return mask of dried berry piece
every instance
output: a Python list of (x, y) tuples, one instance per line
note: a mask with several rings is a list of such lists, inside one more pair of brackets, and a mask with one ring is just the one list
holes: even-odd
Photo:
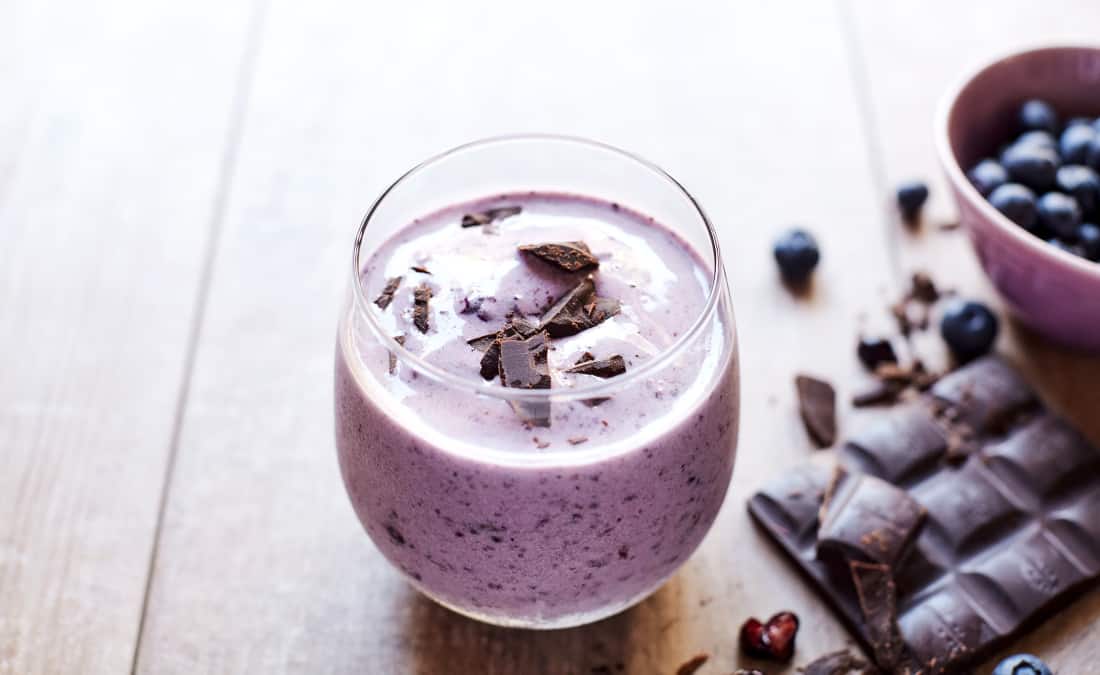
[(519, 246), (519, 250), (537, 257), (568, 272), (573, 272), (592, 267), (598, 267), (599, 261), (592, 255), (588, 246), (582, 241), (570, 241), (568, 242), (545, 243)]
[(752, 616), (742, 625), (740, 633), (740, 646), (745, 653), (751, 656), (783, 662), (788, 662), (794, 656), (795, 640), (799, 626), (799, 619), (793, 612), (785, 611), (774, 615), (764, 624)]
[(703, 665), (708, 661), (708, 655), (704, 654), (698, 654), (687, 661), (678, 668), (675, 675), (692, 675)]
[(570, 373), (591, 375), (602, 378), (610, 378), (621, 374), (626, 371), (625, 361), (621, 355), (614, 355), (607, 359), (584, 361), (566, 369), (565, 372)]
[(461, 226), (465, 228), (486, 225), (495, 221), (519, 214), (523, 209), (518, 206), (512, 206), (488, 209), (482, 212), (477, 212), (466, 214), (462, 217)]
[(395, 294), (403, 279), (402, 275), (388, 279), (384, 288), (374, 302), (380, 309), (386, 309), (391, 303)]
[(801, 670), (806, 675), (848, 675), (853, 671), (864, 669), (867, 665), (865, 661), (853, 655), (846, 649), (826, 654), (812, 661)]
[(414, 297), (413, 320), (415, 327), (422, 333), (426, 333), (429, 328), (429, 321), (430, 317), (429, 306), (430, 299), (432, 298), (432, 289), (426, 284), (422, 284), (414, 290)]
[(836, 440), (837, 429), (835, 405), (835, 390), (828, 382), (806, 375), (797, 375), (795, 382), (799, 399), (800, 414), (808, 433), (817, 445), (822, 448), (831, 446)]
[(620, 304), (617, 300), (596, 296), (594, 280), (589, 275), (572, 289), (559, 298), (542, 316), (541, 325), (553, 338), (565, 337), (579, 333), (604, 321), (620, 311)]

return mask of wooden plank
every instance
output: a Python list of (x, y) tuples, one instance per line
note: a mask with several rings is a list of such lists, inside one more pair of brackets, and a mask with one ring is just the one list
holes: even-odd
[[(953, 221), (957, 214), (935, 156), (932, 138), (932, 118), (941, 93), (969, 66), (1020, 45), (1081, 41), (1082, 27), (1100, 24), (1100, 5), (1073, 1), (1038, 3), (1021, 1), (987, 0), (965, 3), (944, 0), (883, 3), (872, 0), (845, 0), (870, 115), (868, 119), (880, 150), (881, 182), (885, 189), (908, 177), (929, 178), (932, 192), (923, 229), (913, 232), (897, 227), (901, 263), (908, 268), (926, 268), (947, 285), (999, 307), (995, 293), (983, 275), (963, 232), (940, 233), (934, 224)], [(1010, 322), (998, 346), (1021, 366), (1051, 404), (1083, 429), (1095, 442), (1100, 442), (1100, 357), (1068, 353)], [(1009, 649), (1041, 654), (1058, 673), (1092, 672), (1100, 658), (1100, 591), (1093, 591)]]
[(57, 2), (2, 3), (0, 11), (0, 331), (0, 673), (120, 673), (131, 668), (156, 523), (215, 196), (248, 11), (214, 2), (118, 2)]
[[(743, 507), (750, 490), (782, 467), (803, 461), (812, 453), (794, 411), (793, 373), (801, 368), (839, 379), (854, 370), (855, 315), (881, 303), (889, 272), (882, 235), (874, 226), (878, 213), (837, 16), (831, 3), (806, 2), (795, 12), (771, 2), (671, 6), (570, 1), (549, 6), (509, 3), (318, 7), (316, 3), (278, 3), (270, 15), (190, 392), (137, 669), (148, 673), (588, 673), (593, 666), (623, 662), (628, 673), (669, 673), (696, 652), (713, 654), (705, 673), (727, 673), (737, 661), (736, 632), (742, 618), (791, 608), (804, 616), (798, 661), (845, 644), (846, 635), (750, 524)], [(361, 214), (383, 186), (413, 162), (436, 151), (475, 137), (527, 129), (595, 136), (653, 157), (692, 188), (719, 226), (740, 322), (744, 377), (743, 435), (733, 490), (713, 532), (686, 568), (659, 593), (629, 612), (592, 627), (546, 633), (503, 630), (467, 621), (416, 596), (370, 545), (343, 494), (332, 442), (332, 346), (353, 234)], [(779, 285), (768, 247), (774, 235), (792, 223), (805, 223), (821, 232), (826, 258), (810, 297), (795, 299)]]

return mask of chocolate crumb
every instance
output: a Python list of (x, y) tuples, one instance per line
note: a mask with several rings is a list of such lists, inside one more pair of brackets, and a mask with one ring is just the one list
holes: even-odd
[[(582, 402), (583, 404), (589, 407), (594, 407), (598, 406), (607, 401), (610, 400), (610, 397), (593, 397), (595, 398), (583, 399)], [(604, 422), (604, 426), (607, 426), (606, 422)]]
[(592, 267), (598, 267), (599, 261), (592, 255), (588, 246), (582, 241), (571, 241), (567, 242), (555, 242), (519, 246), (519, 251), (531, 254), (546, 262), (569, 272), (573, 272)]
[(548, 442), (542, 440), (537, 437), (533, 437), (532, 439), (538, 449), (544, 449), (552, 445)]
[(462, 228), (486, 225), (498, 220), (513, 216), (521, 213), (522, 208), (518, 206), (511, 206), (488, 209), (482, 212), (476, 212), (463, 215), (461, 223)]
[(942, 231), (952, 231), (958, 229), (961, 225), (960, 221), (954, 220), (956, 221), (948, 221), (942, 222), (938, 225), (938, 229)]
[(384, 288), (374, 302), (380, 309), (386, 309), (391, 303), (395, 294), (403, 280), (403, 276), (399, 276), (388, 279)]
[(602, 378), (610, 378), (626, 372), (626, 368), (625, 361), (621, 355), (614, 355), (606, 359), (584, 361), (566, 369), (565, 372), (569, 373), (590, 375)]
[(708, 661), (709, 657), (707, 654), (698, 654), (681, 665), (676, 671), (676, 675), (692, 675)]
[(426, 284), (422, 284), (414, 290), (414, 300), (413, 319), (415, 327), (422, 333), (426, 333), (429, 328), (429, 303), (432, 296), (432, 289)]
[(918, 271), (913, 273), (911, 281), (911, 297), (916, 300), (928, 304), (936, 302), (939, 298), (940, 294), (936, 286), (930, 276), (926, 272)]
[(834, 652), (828, 653), (815, 659), (801, 669), (804, 675), (849, 675), (852, 671), (865, 669), (867, 665), (865, 661), (853, 655), (846, 649)]
[(596, 296), (594, 280), (589, 276), (582, 280), (579, 284), (559, 298), (541, 317), (541, 326), (554, 338), (571, 336), (601, 323), (620, 311), (620, 304), (617, 300)]
[[(391, 375), (395, 374), (397, 363), (397, 355), (391, 351), (388, 354), (389, 359), (388, 372)], [(398, 335), (393, 337), (393, 338), (398, 344), (404, 346), (406, 338), (404, 335)]]
[(426, 267), (419, 265), (415, 265), (410, 267), (411, 270), (418, 273), (430, 275), (432, 274)]
[(578, 365), (585, 362), (595, 360), (595, 357), (593, 353), (589, 351), (585, 351), (577, 360), (574, 365)]
[(800, 413), (805, 426), (813, 441), (822, 448), (831, 446), (836, 441), (837, 429), (835, 402), (835, 390), (829, 382), (805, 375), (797, 375), (795, 381), (799, 402)]
[(588, 441), (588, 437), (580, 436), (582, 437), (574, 437), (568, 438), (568, 442), (572, 445), (576, 446), (584, 443)]
[(897, 402), (905, 387), (895, 382), (877, 380), (852, 396), (852, 403), (853, 407), (866, 407), (878, 405), (891, 405)]

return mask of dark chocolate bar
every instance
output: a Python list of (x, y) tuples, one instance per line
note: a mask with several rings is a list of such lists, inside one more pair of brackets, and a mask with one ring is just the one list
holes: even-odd
[[(1014, 369), (996, 357), (982, 358), (946, 376), (920, 398), (874, 413), (869, 425), (853, 433), (838, 449), (839, 469), (815, 464), (788, 473), (750, 499), (749, 512), (813, 583), (871, 655), (882, 661), (889, 630), (868, 616), (867, 593), (852, 579), (857, 570), (888, 569), (896, 617), (908, 667), (879, 663), (882, 669), (915, 673), (956, 673), (976, 664), (1077, 596), (1077, 590), (1100, 576), (1100, 451), (1068, 424), (1046, 410), (1033, 391)], [(958, 455), (953, 439), (968, 437), (968, 454)]]

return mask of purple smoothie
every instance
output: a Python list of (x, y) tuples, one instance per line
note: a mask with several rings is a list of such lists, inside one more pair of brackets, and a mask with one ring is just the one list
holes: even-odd
[[(352, 504), (375, 544), (422, 592), (457, 611), (499, 624), (557, 628), (589, 622), (623, 609), (654, 591), (695, 549), (718, 513), (730, 479), (736, 446), (738, 396), (736, 346), (724, 277), (669, 229), (620, 205), (574, 196), (524, 192), (458, 205), (410, 223), (389, 239), (363, 251), (362, 297), (341, 320), (336, 367), (336, 435), (341, 469)], [(536, 320), (551, 303), (591, 272), (599, 295), (619, 299), (621, 313), (576, 335), (553, 340), (548, 359), (552, 384), (550, 427), (525, 426), (505, 398), (516, 391), (479, 377), (480, 354), (466, 340), (496, 330), (512, 315)], [(599, 260), (599, 269), (569, 273), (516, 250), (522, 244), (583, 240)], [(562, 373), (586, 351), (600, 358), (622, 355), (627, 373), (608, 379)], [(462, 215), (504, 205), (521, 207), (521, 213), (484, 226), (461, 228)], [(413, 326), (413, 288), (425, 282), (433, 289), (427, 333)], [(389, 278), (405, 277), (387, 309), (372, 303)], [(389, 339), (401, 334), (408, 354)]]

